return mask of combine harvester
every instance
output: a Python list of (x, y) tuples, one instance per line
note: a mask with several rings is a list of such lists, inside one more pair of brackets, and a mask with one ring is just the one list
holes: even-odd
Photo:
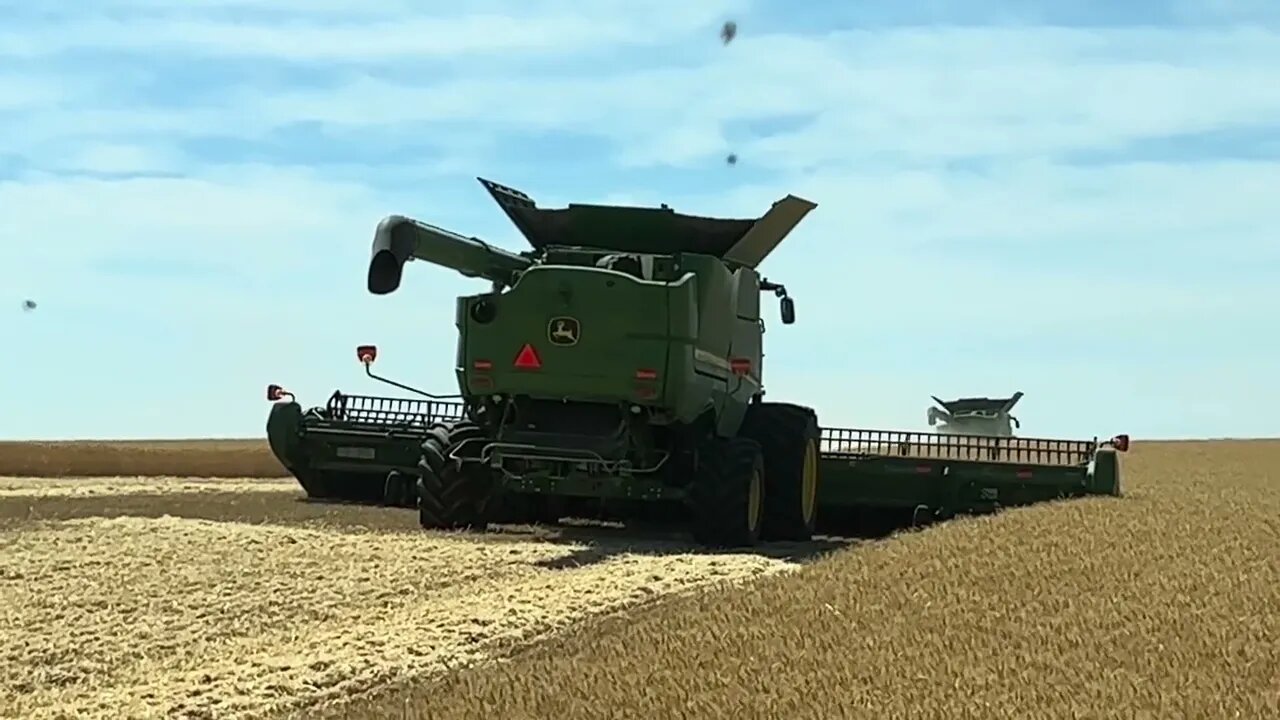
[(784, 286), (761, 277), (757, 268), (815, 205), (795, 196), (784, 197), (757, 219), (719, 219), (678, 214), (670, 209), (590, 205), (544, 210), (522, 193), (482, 179), (482, 183), (533, 248), (517, 254), (409, 218), (388, 216), (376, 228), (368, 274), (368, 291), (383, 295), (399, 288), (405, 263), (424, 260), (491, 283), (490, 291), (457, 298), (456, 395), (434, 395), (373, 375), (374, 346), (356, 349), (367, 375), (423, 396), (423, 400), (333, 394), (326, 406), (305, 410), (278, 384), (267, 387), (273, 406), (266, 430), (274, 452), (312, 497), (380, 501), (417, 508), (423, 528), (484, 528), (489, 523), (553, 522), (565, 517), (680, 517), (706, 546), (749, 546), (760, 540), (808, 541), (820, 526), (846, 535), (848, 518), (865, 525), (913, 523), (1056, 498), (1120, 492), (1117, 452), (1128, 449), (1127, 435), (1107, 441), (1021, 439), (1017, 447), (996, 447), (990, 437), (822, 427), (812, 407), (764, 400), (761, 293), (777, 295), (783, 325), (795, 322), (795, 307)]
[(939, 407), (929, 407), (927, 416), (928, 426), (936, 426), (939, 420), (943, 421), (937, 432), (946, 435), (968, 435), (1002, 437), (1013, 437), (1013, 428), (1021, 428), (1017, 418), (1010, 414), (1011, 409), (1024, 396), (1020, 390), (1009, 398), (997, 399), (984, 397), (962, 398), (946, 402), (935, 396), (930, 396)]

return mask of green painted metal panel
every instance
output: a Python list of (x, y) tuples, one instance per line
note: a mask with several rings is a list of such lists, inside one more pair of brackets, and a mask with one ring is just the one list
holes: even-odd
[(272, 452), (295, 477), (319, 472), (339, 475), (352, 480), (345, 485), (354, 491), (362, 486), (381, 487), (388, 473), (394, 470), (416, 473), (422, 443), (432, 422), (461, 417), (461, 403), (351, 395), (335, 392), (326, 404), (303, 411), (295, 401), (274, 403), (267, 424), (267, 435)]
[(1104, 491), (1106, 483), (1095, 480), (1093, 465), (1095, 457), (1108, 459), (1099, 461), (1104, 473), (1114, 470), (1114, 451), (1092, 440), (1087, 441), (1033, 438), (1001, 438), (947, 435), (901, 431), (825, 428), (823, 432), (823, 454), (819, 506), (824, 510), (857, 507), (915, 508), (922, 505), (949, 513), (989, 512), (996, 509)]
[[(629, 400), (662, 405), (668, 387), (680, 388), (668, 380), (668, 355), (691, 353), (689, 341), (670, 337), (669, 311), (673, 305), (678, 316), (692, 303), (693, 276), (671, 284), (648, 281), (622, 273), (587, 267), (538, 266), (527, 271), (507, 293), (483, 298), (493, 309), (478, 320), (472, 312), (464, 319), (461, 361), (467, 395), (514, 394), (557, 398), (569, 395), (584, 400)], [(541, 365), (535, 368), (519, 368), (515, 363), (527, 344)], [(639, 371), (653, 371), (655, 378), (637, 383)]]

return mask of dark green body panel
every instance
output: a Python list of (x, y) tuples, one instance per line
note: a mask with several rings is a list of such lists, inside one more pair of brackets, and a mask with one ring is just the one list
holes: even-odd
[(1084, 494), (1090, 489), (1086, 468), (1041, 467), (1030, 469), (1030, 477), (1019, 477), (1019, 472), (1028, 472), (1010, 464), (987, 464), (971, 461), (918, 460), (907, 458), (869, 458), (861, 460), (829, 458), (823, 460), (819, 500), (821, 506), (867, 506), (912, 508), (922, 505), (952, 513), (985, 512), (1003, 506), (1013, 506)]
[[(678, 388), (691, 369), (681, 364), (694, 338), (686, 320), (693, 305), (695, 283), (692, 275), (673, 287), (615, 272), (589, 268), (542, 266), (528, 270), (508, 292), (497, 296), (486, 295), (460, 298), (457, 318), (460, 335), (458, 358), (459, 380), (465, 395), (525, 393), (535, 397), (573, 397), (589, 401), (611, 401), (626, 399), (657, 405), (667, 405), (666, 388)], [(557, 318), (570, 318), (580, 329), (576, 343), (562, 346), (552, 341)], [(513, 366), (524, 344), (529, 343), (538, 355), (543, 367), (530, 371)], [(478, 322), (469, 310), (480, 300), (494, 308), (492, 321)], [(635, 373), (640, 369), (653, 370), (657, 379), (644, 384), (654, 395), (642, 397)], [(476, 362), (490, 364), (477, 370)]]
[(893, 508), (909, 510), (922, 506), (943, 516), (990, 512), (1001, 508), (1093, 494), (1110, 494), (1118, 473), (1115, 450), (1095, 441), (948, 435), (899, 431), (825, 429), (818, 502), (823, 510), (856, 507)]
[[(737, 430), (746, 403), (758, 390), (761, 358), (759, 275), (749, 267), (731, 271), (714, 257), (681, 253), (669, 259), (667, 273), (673, 280), (650, 280), (620, 271), (549, 264), (529, 268), (511, 288), (502, 294), (488, 293), (458, 298), (455, 322), (459, 332), (456, 373), (463, 395), (515, 394), (589, 402), (625, 402), (668, 410), (673, 422), (688, 422), (711, 409), (720, 421), (720, 434), (731, 435)], [(560, 319), (576, 323), (580, 334), (572, 345), (557, 344), (553, 335)], [(535, 370), (519, 369), (513, 364), (527, 342), (538, 355), (542, 366)], [(731, 360), (746, 360), (751, 370), (735, 374)], [(652, 372), (654, 379), (638, 380), (639, 371)]]

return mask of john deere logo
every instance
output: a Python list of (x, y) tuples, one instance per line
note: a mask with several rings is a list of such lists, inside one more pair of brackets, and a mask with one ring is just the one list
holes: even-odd
[(548, 323), (548, 339), (553, 345), (568, 346), (576, 345), (580, 336), (580, 324), (575, 318), (562, 316), (553, 318)]

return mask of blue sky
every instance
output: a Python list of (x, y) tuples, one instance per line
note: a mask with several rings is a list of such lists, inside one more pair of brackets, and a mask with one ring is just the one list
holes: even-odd
[[(281, 382), (315, 405), (334, 391), (383, 392), (355, 363), (354, 345), (377, 342), (384, 374), (452, 393), (453, 297), (485, 286), (431, 266), (409, 266), (401, 292), (376, 298), (364, 290), (369, 240), (382, 215), (407, 214), (519, 250), (523, 242), (474, 179), (481, 175), (524, 190), (545, 205), (585, 202), (666, 203), (695, 214), (755, 216), (790, 191), (819, 205), (762, 269), (796, 297), (799, 323), (769, 326), (765, 380), (772, 396), (814, 404), (827, 425), (924, 429), (929, 396), (1027, 394), (1017, 409), (1026, 435), (1171, 437), (1274, 436), (1280, 329), (1280, 3), (1259, 1), (1149, 2), (856, 2), (556, 0), (350, 3), (337, 0), (91, 0), (29, 3), (0, 0), (0, 332), (5, 341), (0, 438), (261, 436), (266, 416), (265, 383)], [(739, 38), (723, 47), (717, 29), (729, 17), (739, 23)]]

